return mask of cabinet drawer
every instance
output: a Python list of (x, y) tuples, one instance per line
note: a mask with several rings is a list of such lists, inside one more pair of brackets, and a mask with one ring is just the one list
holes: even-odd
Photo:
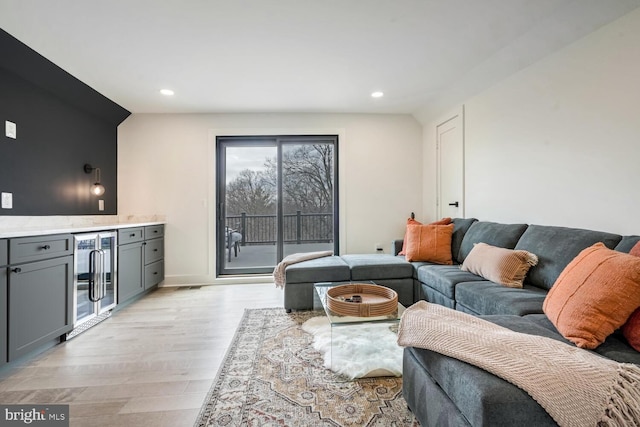
[(43, 236), (9, 239), (9, 264), (15, 264), (54, 258), (73, 254), (73, 237), (70, 235), (54, 235), (50, 236)]
[(127, 228), (118, 230), (118, 244), (121, 245), (142, 241), (144, 238), (144, 229), (141, 227), (137, 228)]
[(144, 228), (144, 236), (145, 240), (163, 237), (164, 235), (164, 225), (159, 225), (155, 226), (148, 226)]
[(0, 266), (3, 266), (8, 264), (8, 244), (7, 240), (3, 239), (0, 239)]
[(164, 278), (164, 261), (159, 261), (145, 266), (145, 290), (150, 288), (160, 283)]
[(145, 242), (144, 257), (144, 264), (146, 265), (160, 260), (164, 258), (164, 239), (153, 239)]

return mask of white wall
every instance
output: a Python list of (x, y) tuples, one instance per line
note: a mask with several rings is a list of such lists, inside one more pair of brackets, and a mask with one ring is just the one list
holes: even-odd
[[(519, 72), (465, 102), (466, 215), (470, 217), (501, 222), (520, 222), (588, 228), (627, 234), (640, 234), (640, 226), (637, 219), (640, 206), (639, 187), (640, 177), (640, 10), (629, 14)], [(436, 118), (424, 126), (424, 152), (425, 172), (424, 211), (435, 215), (435, 171), (431, 168), (435, 150), (434, 141)]]
[(422, 132), (420, 124), (410, 115), (306, 114), (133, 114), (118, 128), (118, 190), (119, 215), (151, 214), (166, 215), (166, 284), (215, 283), (215, 169), (215, 135), (288, 134), (339, 134), (340, 236), (341, 253), (373, 253), (375, 243), (382, 243), (387, 253), (391, 240), (403, 236), (405, 219), (412, 210), (421, 215), (422, 199)]

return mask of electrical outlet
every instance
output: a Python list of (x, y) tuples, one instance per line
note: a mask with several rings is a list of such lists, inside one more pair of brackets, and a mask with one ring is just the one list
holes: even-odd
[(12, 193), (2, 192), (1, 195), (1, 208), (4, 209), (12, 209)]
[(16, 139), (17, 137), (17, 127), (15, 123), (10, 121), (5, 121), (5, 131), (6, 137), (13, 138), (11, 139)]

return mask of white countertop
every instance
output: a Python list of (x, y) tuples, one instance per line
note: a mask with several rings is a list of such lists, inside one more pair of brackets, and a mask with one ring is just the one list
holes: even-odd
[(58, 225), (50, 226), (42, 225), (30, 227), (0, 228), (0, 238), (9, 238), (33, 236), (75, 233), (73, 234), (101, 231), (115, 230), (124, 228), (148, 226), (165, 224), (165, 221), (151, 221), (149, 222), (119, 222), (89, 225), (73, 226), (75, 225)]

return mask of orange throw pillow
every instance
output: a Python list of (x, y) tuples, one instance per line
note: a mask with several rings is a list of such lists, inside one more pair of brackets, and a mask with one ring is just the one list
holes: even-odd
[(408, 218), (407, 221), (407, 226), (405, 232), (405, 234), (401, 251), (397, 254), (400, 255), (406, 255), (406, 246), (407, 238), (408, 226), (411, 225), (423, 225), (420, 222), (412, 218)]
[[(630, 317), (621, 329), (623, 335), (631, 346), (635, 349), (640, 352), (640, 308), (638, 308)], [(634, 245), (634, 247), (630, 250), (629, 254), (640, 257), (640, 241)]]
[(444, 225), (430, 225), (411, 225), (407, 226), (406, 241), (406, 257), (407, 261), (424, 261), (449, 265), (453, 264), (451, 252), (451, 243), (454, 226), (454, 224)]
[[(451, 224), (452, 220), (449, 216), (438, 221), (433, 222), (428, 225), (446, 225)], [(406, 255), (406, 249), (407, 231), (405, 231), (405, 234), (402, 248), (398, 255)], [(408, 218), (407, 221), (407, 226), (412, 225), (422, 225), (422, 223), (421, 223), (416, 220), (412, 218)]]
[(634, 312), (623, 326), (621, 330), (624, 336), (630, 345), (636, 350), (640, 352), (640, 307), (634, 311)]
[(612, 333), (621, 326), (640, 305), (640, 258), (609, 249), (602, 243), (597, 243), (578, 254), (566, 267), (560, 275), (546, 297), (543, 306), (543, 311), (562, 335), (581, 348), (592, 349), (597, 347)]

